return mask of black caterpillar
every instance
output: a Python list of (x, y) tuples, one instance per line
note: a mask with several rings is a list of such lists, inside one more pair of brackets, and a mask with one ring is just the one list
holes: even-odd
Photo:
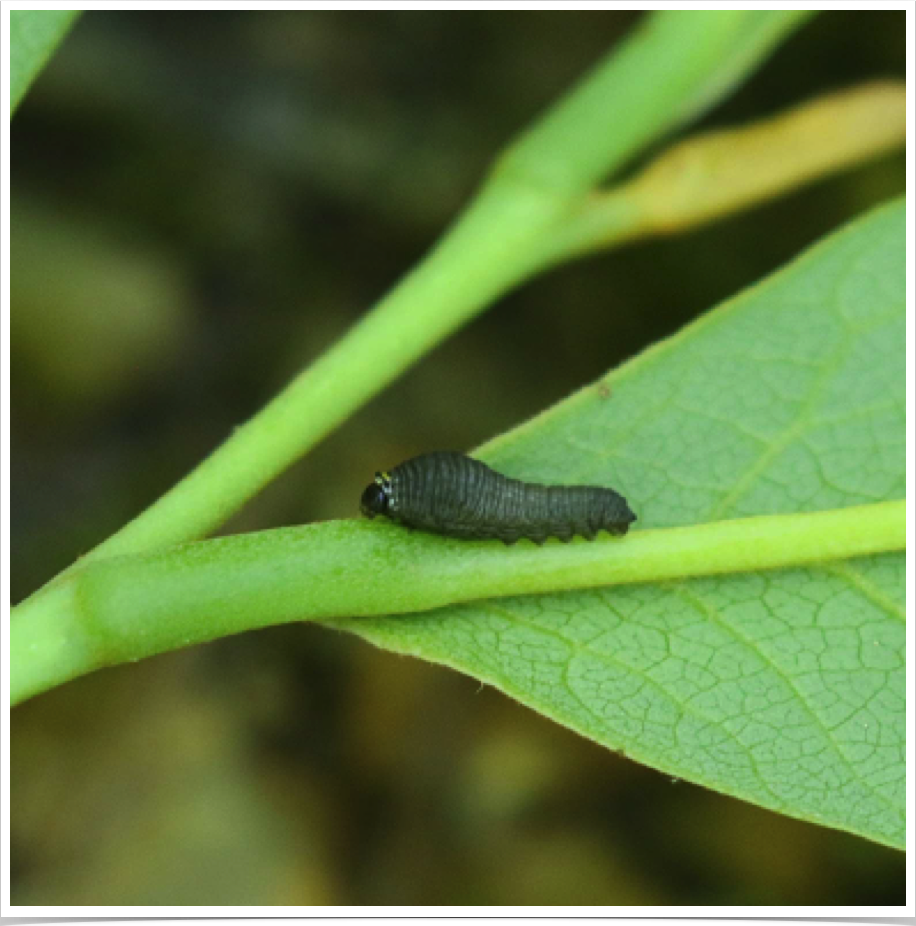
[(601, 529), (616, 535), (624, 535), (636, 517), (620, 494), (608, 488), (584, 486), (548, 486), (526, 483), (501, 475), (479, 461), (457, 452), (439, 451), (418, 456), (402, 463), (389, 472), (380, 472), (362, 495), (361, 512), (368, 517), (384, 515), (407, 526), (462, 539), (499, 539), (509, 545), (524, 537), (540, 544), (551, 536), (566, 542), (579, 535), (591, 540)]

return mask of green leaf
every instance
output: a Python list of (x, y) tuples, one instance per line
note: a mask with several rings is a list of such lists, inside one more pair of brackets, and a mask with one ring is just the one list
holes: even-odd
[(9, 24), (10, 32), (10, 112), (12, 116), (26, 92), (74, 21), (80, 11), (60, 10), (12, 10), (10, 14)]
[[(415, 615), (331, 622), (386, 648), (453, 667), (486, 682), (581, 734), (653, 767), (784, 813), (903, 847), (905, 824), (904, 775), (905, 669), (904, 554), (896, 553), (827, 562), (821, 566), (475, 602)], [(905, 496), (905, 209), (896, 201), (841, 231), (780, 272), (550, 411), (483, 449), (481, 456), (510, 475), (546, 482), (583, 482), (615, 486), (640, 516), (636, 528), (694, 524), (726, 518), (832, 509)]]

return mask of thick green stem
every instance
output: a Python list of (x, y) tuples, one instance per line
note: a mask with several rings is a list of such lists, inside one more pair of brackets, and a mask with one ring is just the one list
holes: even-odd
[(79, 567), (47, 594), (17, 609), (11, 624), (11, 699), (13, 703), (97, 668), (271, 624), (293, 621), (422, 611), (476, 599), (790, 567), (905, 549), (905, 501), (895, 501), (814, 513), (759, 517), (660, 530), (635, 531), (625, 538), (536, 546), (526, 541), (507, 549), (497, 542), (463, 542), (410, 532), (392, 525), (359, 521), (338, 521), (191, 543), (153, 554), (111, 558)]

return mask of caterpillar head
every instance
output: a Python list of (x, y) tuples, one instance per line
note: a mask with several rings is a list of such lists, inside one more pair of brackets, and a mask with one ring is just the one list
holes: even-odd
[(387, 515), (391, 498), (391, 481), (388, 473), (377, 473), (374, 481), (364, 490), (361, 500), (360, 506), (362, 514), (370, 519), (378, 515)]

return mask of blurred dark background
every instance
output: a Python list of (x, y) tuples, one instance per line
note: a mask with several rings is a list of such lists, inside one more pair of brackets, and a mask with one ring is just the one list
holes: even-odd
[[(12, 124), (12, 587), (15, 602), (153, 501), (362, 315), (421, 255), (471, 194), (497, 150), (632, 27), (641, 14), (607, 12), (93, 12), (84, 15), (23, 103)], [(904, 902), (904, 856), (859, 839), (778, 816), (645, 769), (554, 725), (477, 682), (315, 626), (289, 626), (245, 635), (89, 676), (17, 708), (12, 719), (12, 900), (14, 904), (896, 904)], [(679, 239), (642, 244), (563, 267), (515, 292), (405, 375), (226, 525), (226, 533), (355, 515), (360, 490), (376, 469), (433, 447), (468, 449), (519, 423), (777, 267), (839, 224), (905, 188), (902, 152)], [(904, 12), (828, 12), (806, 25), (741, 89), (703, 121), (710, 127), (749, 120), (861, 79), (905, 76)]]

